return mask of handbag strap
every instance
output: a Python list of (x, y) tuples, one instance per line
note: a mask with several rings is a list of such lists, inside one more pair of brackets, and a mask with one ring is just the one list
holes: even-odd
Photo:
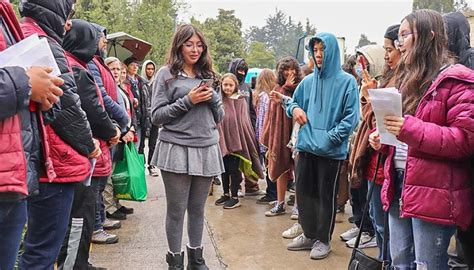
[[(369, 208), (369, 204), (372, 196), (375, 185), (376, 184), (373, 184), (370, 188), (368, 192), (367, 199), (366, 203), (365, 203), (361, 221), (359, 227), (363, 229), (364, 221), (368, 213)], [(373, 178), (373, 183), (374, 183), (375, 183), (378, 171), (382, 158), (382, 154), (383, 153), (379, 152), (377, 158), (377, 163), (375, 171)], [(356, 249), (360, 248), (359, 247), (360, 241), (362, 234), (362, 230), (359, 230), (355, 244), (352, 253), (352, 257), (356, 256), (355, 255)]]
[(389, 264), (389, 262), (387, 258), (388, 252), (389, 227), (389, 223), (388, 221), (389, 217), (388, 212), (384, 212), (384, 233), (382, 241), (383, 241), (382, 257), (383, 263), (383, 268), (381, 269), (385, 269), (388, 268)]

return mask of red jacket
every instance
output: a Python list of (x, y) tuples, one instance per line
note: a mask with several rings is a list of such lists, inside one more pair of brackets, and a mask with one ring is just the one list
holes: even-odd
[[(102, 153), (97, 159), (97, 162), (94, 169), (93, 174), (94, 177), (109, 176), (112, 171), (112, 160), (109, 148), (107, 144), (104, 140), (98, 139), (100, 143), (100, 146)], [(76, 67), (82, 69), (87, 70), (87, 65), (76, 57), (70, 52), (66, 51), (66, 56), (72, 68)], [(104, 103), (99, 89), (96, 84), (96, 92), (99, 99), (99, 102), (103, 108), (104, 107)], [(92, 77), (94, 76), (90, 75), (92, 79)]]
[[(71, 146), (62, 140), (50, 125), (47, 125), (40, 128), (44, 137), (43, 150), (43, 154), (46, 160), (46, 165), (49, 169), (47, 174), (40, 177), (40, 182), (65, 183), (81, 182), (89, 176), (91, 171), (91, 165), (88, 158), (80, 154)], [(31, 19), (24, 19), (21, 26), (26, 36), (37, 34), (41, 37), (48, 37), (46, 33)], [(54, 39), (50, 38), (48, 42), (55, 42), (60, 47)]]
[[(474, 152), (474, 93), (473, 89), (474, 77), (474, 71), (460, 65), (454, 65), (440, 73), (421, 100), (414, 116), (406, 115), (404, 124), (398, 138), (408, 145), (408, 154), (403, 188), (401, 198), (401, 217), (415, 217), (430, 222), (447, 225), (457, 225), (464, 229), (468, 227), (472, 219), (471, 203), (473, 195), (470, 184), (471, 171), (469, 158)], [(395, 151), (394, 147), (390, 147), (388, 156), (385, 163), (385, 179), (381, 195), (384, 208), (386, 212), (394, 198), (394, 168), (393, 159)]]
[(105, 64), (102, 59), (101, 57), (96, 55), (92, 60), (96, 65), (99, 69), (103, 84), (106, 91), (109, 96), (116, 102), (118, 101), (117, 92), (117, 86), (112, 74), (109, 68), (105, 66)]

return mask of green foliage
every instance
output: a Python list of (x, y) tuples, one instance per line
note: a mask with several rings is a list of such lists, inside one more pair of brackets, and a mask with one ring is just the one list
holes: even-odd
[(266, 46), (263, 42), (254, 41), (250, 46), (246, 60), (250, 68), (251, 67), (264, 68), (268, 68), (273, 69), (275, 66), (276, 61), (274, 53), (266, 48)]
[(291, 16), (287, 16), (283, 11), (276, 9), (275, 14), (269, 16), (266, 20), (266, 25), (261, 28), (255, 27), (251, 27), (247, 33), (246, 38), (248, 43), (251, 44), (256, 41), (263, 43), (274, 53), (276, 59), (280, 59), (286, 56), (295, 56), (299, 38), (303, 36), (306, 32), (308, 36), (314, 35), (316, 32), (316, 28), (309, 23), (307, 19), (305, 26), (300, 22), (294, 22)]
[(170, 0), (144, 0), (140, 1), (118, 0), (80, 0), (76, 5), (76, 13), (75, 18), (80, 18), (105, 26), (109, 33), (120, 32), (125, 32), (131, 35), (144, 40), (154, 45), (147, 58), (151, 59), (159, 65), (164, 64), (170, 44), (174, 28), (174, 21), (179, 5), (176, 1)]
[(200, 28), (203, 32), (207, 40), (211, 55), (213, 59), (214, 67), (218, 72), (223, 73), (227, 72), (230, 61), (236, 57), (245, 57), (244, 46), (244, 42), (242, 36), (242, 21), (236, 17), (233, 10), (228, 10), (220, 9), (217, 18), (209, 18), (201, 23), (193, 17), (190, 22)]
[(456, 0), (413, 0), (413, 4), (412, 6), (413, 10), (424, 9), (430, 9), (435, 10), (441, 13), (446, 13), (454, 11), (454, 1)]

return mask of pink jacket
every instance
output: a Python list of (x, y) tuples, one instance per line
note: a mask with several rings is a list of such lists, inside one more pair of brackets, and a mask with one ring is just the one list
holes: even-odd
[[(474, 71), (460, 65), (455, 65), (447, 68), (438, 75), (421, 100), (414, 116), (406, 115), (404, 124), (400, 133), (398, 139), (408, 145), (408, 155), (401, 201), (401, 217), (415, 217), (430, 222), (447, 225), (455, 224), (466, 230), (472, 219), (471, 203), (473, 194), (470, 184), (471, 168), (469, 158), (474, 152)], [(390, 147), (388, 157), (385, 163), (385, 178), (381, 198), (386, 212), (394, 198), (394, 172), (393, 157), (395, 151), (394, 147)]]

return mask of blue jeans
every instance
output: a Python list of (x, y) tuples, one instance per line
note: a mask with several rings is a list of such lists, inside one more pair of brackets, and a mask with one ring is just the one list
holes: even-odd
[(20, 260), (20, 269), (52, 269), (64, 240), (68, 227), (73, 199), (75, 184), (66, 184), (40, 183), (39, 188), (39, 195), (28, 199), (28, 227), (24, 243), (25, 251)]
[(456, 226), (452, 225), (442, 225), (429, 222), (416, 218), (400, 218), (400, 198), (401, 188), (403, 184), (403, 172), (399, 171), (395, 182), (397, 189), (395, 193), (399, 196), (395, 197), (389, 211), (390, 246), (393, 269), (424, 269), (448, 270), (448, 256), (447, 252), (450, 241), (456, 230)]
[(22, 233), (27, 217), (27, 211), (26, 200), (20, 200), (22, 201), (8, 202), (0, 202), (0, 269), (13, 269), (15, 264), (21, 240)]
[[(379, 259), (383, 259), (383, 249), (384, 223), (384, 219), (385, 213), (382, 206), (381, 197), (381, 192), (382, 186), (375, 184), (370, 202), (369, 201), (370, 207), (369, 212), (371, 220), (374, 225), (377, 244), (379, 251)], [(390, 253), (389, 242), (388, 244), (387, 260), (391, 261), (390, 260)], [(375, 183), (367, 180), (369, 190)]]
[(105, 215), (105, 209), (104, 202), (102, 194), (105, 189), (107, 182), (108, 177), (94, 177), (92, 183), (90, 184), (97, 188), (95, 189), (98, 191), (97, 194), (96, 208), (95, 217), (94, 231), (98, 230), (103, 229), (103, 224), (105, 221), (106, 216)]

